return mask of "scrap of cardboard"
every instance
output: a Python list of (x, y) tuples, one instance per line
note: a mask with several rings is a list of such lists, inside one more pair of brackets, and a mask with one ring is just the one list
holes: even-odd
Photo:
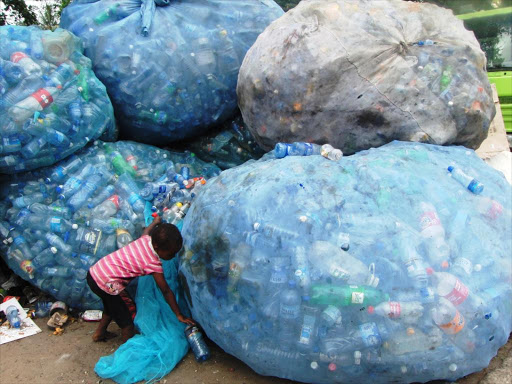
[(43, 331), (34, 323), (32, 319), (28, 318), (25, 312), (21, 306), (15, 298), (13, 298), (1, 304), (0, 305), (0, 311), (4, 312), (9, 306), (13, 305), (18, 308), (18, 314), (21, 321), (21, 328), (12, 328), (8, 325), (0, 327), (0, 345), (16, 340), (37, 334)]

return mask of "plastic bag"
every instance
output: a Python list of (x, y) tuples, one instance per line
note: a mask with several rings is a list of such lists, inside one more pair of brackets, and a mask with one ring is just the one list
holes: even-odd
[(92, 72), (90, 60), (84, 56), (81, 41), (69, 32), (58, 28), (55, 32), (41, 30), (37, 27), (1, 26), (0, 34), (0, 172), (5, 173), (22, 172), (53, 164), (82, 148), (91, 140), (97, 139), (101, 136), (115, 140), (116, 132), (112, 107), (104, 86)]
[[(95, 366), (95, 371), (100, 377), (114, 379), (117, 383), (128, 384), (145, 380), (150, 383), (159, 380), (169, 373), (174, 367), (186, 354), (188, 350), (188, 344), (184, 334), (185, 324), (179, 322), (162, 295), (152, 276), (145, 276), (140, 278), (136, 296), (137, 314), (134, 320), (136, 327), (140, 332), (117, 349), (114, 354), (101, 358)], [(177, 259), (163, 262), (164, 273), (168, 284), (174, 293), (181, 310), (186, 316), (189, 312), (183, 299), (182, 292), (178, 284)]]
[[(85, 279), (87, 271), (98, 259), (122, 247), (140, 236), (145, 222), (144, 211), (147, 205), (157, 204), (160, 209), (179, 203), (179, 207), (163, 217), (180, 227), (187, 210), (200, 187), (195, 188), (195, 181), (192, 177), (202, 176), (201, 171), (205, 171), (209, 177), (220, 172), (217, 167), (203, 163), (189, 153), (172, 153), (151, 146), (129, 142), (104, 143), (98, 141), (93, 146), (83, 150), (69, 159), (54, 166), (16, 176), (4, 184), (2, 190), (10, 207), (4, 215), (6, 221), (0, 222), (2, 237), (9, 248), (2, 255), (15, 273), (44, 291), (76, 308), (91, 309), (101, 308), (101, 301), (90, 291)], [(186, 167), (191, 186), (188, 190), (183, 183), (190, 183), (182, 175)]]
[(276, 142), (306, 141), (320, 144), (329, 143), (349, 155), (361, 150), (382, 145), (393, 140), (415, 141), (441, 145), (454, 143), (476, 149), (487, 136), (489, 126), (496, 113), (490, 86), (485, 69), (486, 59), (473, 33), (465, 29), (462, 21), (453, 16), (452, 11), (429, 4), (397, 0), (386, 1), (374, 0), (310, 0), (301, 2), (265, 30), (248, 52), (240, 71), (237, 93), (243, 117), (259, 144), (265, 149), (272, 149)]
[(123, 137), (136, 139), (137, 141), (160, 145), (196, 136), (206, 131), (209, 127), (232, 117), (237, 109), (236, 84), (239, 68), (246, 53), (257, 37), (270, 22), (283, 14), (281, 8), (271, 0), (196, 0), (163, 2), (156, 7), (152, 1), (122, 0), (105, 0), (101, 1), (75, 1), (63, 10), (61, 26), (72, 31), (84, 39), (86, 55), (92, 60), (96, 74), (106, 86), (112, 99), (122, 130)]
[(212, 162), (223, 169), (231, 168), (239, 165), (250, 159), (258, 159), (266, 153), (264, 152), (254, 140), (254, 138), (240, 116), (231, 120), (223, 125), (220, 130), (212, 132), (206, 136), (204, 136), (184, 146), (195, 152), (197, 156), (206, 161)]
[(512, 327), (511, 249), (512, 227), (512, 189), (502, 174), (485, 164), (474, 152), (463, 147), (446, 147), (415, 143), (395, 142), (333, 162), (321, 156), (289, 156), (278, 160), (272, 151), (261, 159), (225, 171), (205, 187), (190, 209), (183, 226), (184, 247), (180, 255), (180, 270), (187, 282), (187, 298), (193, 315), (214, 342), (261, 374), (314, 383), (363, 382), (424, 382), (436, 379), (451, 381), (485, 367), (508, 338)]

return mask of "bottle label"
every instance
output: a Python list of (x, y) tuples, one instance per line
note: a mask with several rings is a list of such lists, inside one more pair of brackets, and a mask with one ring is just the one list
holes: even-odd
[(14, 238), (14, 244), (18, 246), (20, 246), (20, 245), (25, 243), (25, 239), (21, 236), (18, 236)]
[(341, 315), (341, 313), (339, 309), (334, 306), (330, 305), (323, 311), (323, 313), (326, 317), (331, 319), (336, 322), (339, 318)]
[(420, 226), (422, 231), (432, 226), (437, 226), (441, 225), (441, 223), (438, 217), (436, 212), (432, 211), (428, 212), (425, 212), (421, 215), (420, 220)]
[(61, 231), (61, 219), (57, 217), (52, 217), (50, 220), (50, 229), (52, 232), (56, 232), (60, 233)]
[(354, 304), (363, 304), (365, 296), (364, 292), (352, 292), (351, 303)]
[(343, 280), (348, 280), (350, 276), (349, 272), (345, 270), (342, 268), (335, 266), (333, 266), (330, 270), (329, 272), (332, 277)]
[(379, 346), (382, 342), (381, 336), (375, 323), (366, 323), (359, 326), (360, 334), (363, 341), (366, 347), (372, 347)]
[(296, 319), (300, 310), (299, 306), (295, 304), (291, 305), (281, 304), (280, 309), (280, 316), (285, 319)]
[(473, 268), (472, 262), (465, 258), (461, 257), (456, 259), (453, 265), (453, 267), (458, 267), (462, 269), (467, 275), (471, 275)]
[(401, 306), (399, 302), (389, 302), (389, 310), (388, 317), (394, 319), (399, 318), (401, 314)]
[(501, 204), (493, 200), (491, 203), (491, 205), (488, 210), (486, 214), (487, 217), (493, 220), (497, 219), (501, 214), (503, 210), (503, 208)]
[(53, 97), (52, 96), (46, 89), (42, 88), (32, 94), (31, 96), (35, 99), (36, 99), (43, 109), (50, 105), (53, 101)]
[(83, 253), (95, 255), (99, 247), (99, 245), (102, 235), (102, 231), (95, 229), (85, 229), (82, 231), (78, 232), (76, 241), (77, 239), (78, 249), (79, 253)]
[(112, 202), (116, 207), (116, 209), (119, 209), (119, 196), (117, 195), (113, 195), (106, 200), (108, 200)]
[[(313, 330), (313, 327), (307, 324), (303, 324), (301, 330), (299, 339), (299, 343), (303, 345), (309, 345), (310, 343)], [(312, 320), (304, 318), (304, 323), (308, 323)]]
[(468, 296), (469, 292), (469, 289), (459, 280), (457, 278), (453, 289), (450, 293), (445, 296), (444, 297), (454, 304), (456, 306), (460, 305), (461, 304), (465, 301)]
[(270, 283), (275, 284), (284, 284), (286, 279), (286, 275), (284, 273), (280, 273), (272, 273), (270, 280)]
[(443, 324), (439, 326), (446, 334), (452, 335), (456, 334), (462, 330), (464, 328), (465, 324), (465, 320), (463, 315), (458, 311), (456, 311), (456, 315), (454, 317), (449, 323)]
[(11, 61), (15, 63), (17, 63), (23, 59), (28, 57), (25, 53), (21, 52), (14, 52), (11, 56)]

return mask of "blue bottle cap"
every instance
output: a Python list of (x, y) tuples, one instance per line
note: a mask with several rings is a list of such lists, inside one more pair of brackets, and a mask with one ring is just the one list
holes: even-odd
[(483, 193), (482, 192), (484, 188), (483, 184), (482, 184), (478, 181), (475, 179), (473, 179), (470, 183), (467, 188), (473, 193), (477, 195), (481, 193)]
[(449, 166), (448, 169), (449, 172), (452, 172), (454, 168), (453, 166)]

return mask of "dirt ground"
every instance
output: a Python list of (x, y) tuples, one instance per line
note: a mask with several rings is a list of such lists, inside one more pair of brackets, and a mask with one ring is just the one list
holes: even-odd
[[(45, 384), (56, 383), (79, 383), (90, 384), (94, 383), (109, 384), (114, 381), (100, 379), (95, 373), (93, 369), (99, 357), (110, 354), (121, 344), (119, 337), (100, 343), (94, 343), (90, 340), (97, 323), (78, 322), (68, 325), (62, 335), (54, 336), (46, 325), (46, 319), (39, 319), (35, 321), (43, 331), (42, 333), (0, 346), (0, 383), (10, 384), (15, 383)], [(211, 359), (203, 364), (196, 363), (191, 352), (185, 357), (173, 371), (159, 382), (168, 384), (208, 384), (212, 383), (239, 384), (292, 384), (292, 381), (258, 375), (242, 362), (223, 351), (210, 340)], [(512, 338), (511, 338), (486, 369), (456, 381), (461, 384), (512, 384)], [(120, 329), (113, 323), (109, 330), (119, 335)]]

